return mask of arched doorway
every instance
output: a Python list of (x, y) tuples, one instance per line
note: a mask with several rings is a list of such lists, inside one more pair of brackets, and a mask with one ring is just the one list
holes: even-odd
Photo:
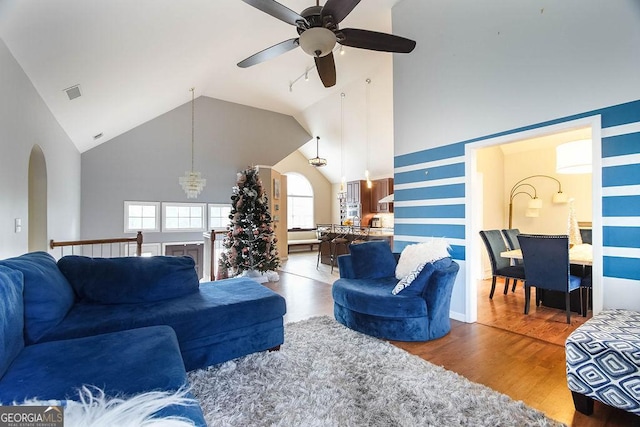
[(47, 174), (45, 156), (40, 146), (34, 145), (31, 152), (29, 160), (28, 181), (28, 251), (48, 251), (47, 213)]

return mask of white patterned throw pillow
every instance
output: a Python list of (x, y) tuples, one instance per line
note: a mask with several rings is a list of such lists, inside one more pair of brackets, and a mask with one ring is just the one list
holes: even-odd
[(411, 285), (412, 282), (418, 277), (420, 273), (426, 265), (428, 263), (424, 263), (420, 264), (406, 276), (401, 279), (396, 285), (392, 291), (392, 295), (396, 295), (403, 290)]
[(413, 272), (419, 265), (435, 261), (449, 256), (449, 251), (450, 247), (445, 238), (433, 238), (423, 243), (412, 244), (405, 247), (402, 252), (396, 268), (395, 274), (397, 279), (403, 279)]

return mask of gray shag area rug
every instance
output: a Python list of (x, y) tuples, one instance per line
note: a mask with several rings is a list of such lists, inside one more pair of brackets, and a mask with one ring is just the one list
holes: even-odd
[(280, 351), (257, 353), (218, 365), (188, 373), (193, 393), (200, 402), (208, 424), (212, 426), (471, 426), (558, 426), (563, 425), (547, 418), (544, 414), (487, 387), (470, 381), (381, 340), (350, 330), (329, 317), (317, 317), (285, 325), (285, 341)]

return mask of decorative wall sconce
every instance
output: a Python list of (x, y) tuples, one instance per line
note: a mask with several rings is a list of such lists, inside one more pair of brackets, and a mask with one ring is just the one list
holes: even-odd
[(512, 228), (513, 206), (513, 199), (519, 194), (525, 194), (529, 196), (531, 200), (529, 201), (525, 215), (527, 217), (539, 217), (539, 209), (541, 209), (543, 205), (542, 199), (537, 197), (537, 190), (532, 184), (524, 182), (532, 178), (545, 178), (553, 180), (558, 184), (558, 191), (553, 196), (551, 201), (555, 204), (561, 204), (569, 202), (566, 194), (562, 192), (561, 184), (559, 180), (551, 176), (545, 175), (531, 175), (516, 182), (510, 192), (508, 228)]

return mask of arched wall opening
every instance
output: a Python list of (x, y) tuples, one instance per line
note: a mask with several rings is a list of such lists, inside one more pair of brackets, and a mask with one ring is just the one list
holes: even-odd
[(28, 181), (28, 251), (48, 251), (47, 211), (47, 172), (45, 156), (40, 146), (34, 145), (31, 152), (29, 160)]

